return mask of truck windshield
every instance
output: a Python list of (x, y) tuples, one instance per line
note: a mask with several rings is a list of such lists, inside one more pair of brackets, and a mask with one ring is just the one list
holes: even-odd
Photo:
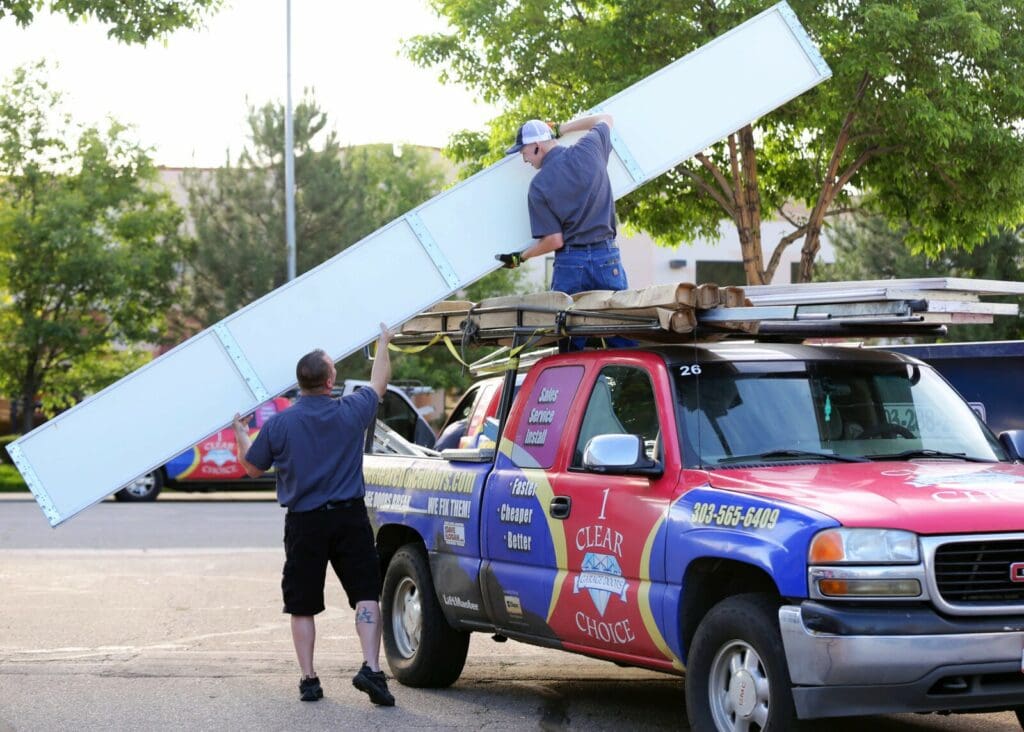
[(911, 364), (871, 361), (786, 361), (717, 363), (673, 367), (679, 404), (682, 450), (688, 465), (734, 467), (744, 464), (786, 461), (867, 459), (872, 460), (903, 460), (923, 457), (993, 461), (1007, 459), (1003, 450), (970, 408), (931, 368)]

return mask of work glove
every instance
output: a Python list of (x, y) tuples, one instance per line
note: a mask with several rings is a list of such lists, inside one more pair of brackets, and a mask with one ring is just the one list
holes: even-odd
[(515, 269), (523, 262), (522, 254), (515, 252), (507, 254), (501, 254), (495, 255), (495, 259), (501, 262), (504, 268), (509, 269)]

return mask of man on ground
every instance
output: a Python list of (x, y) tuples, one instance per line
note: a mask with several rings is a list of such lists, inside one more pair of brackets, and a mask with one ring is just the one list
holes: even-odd
[(250, 477), (259, 477), (274, 465), (276, 469), (277, 499), (286, 510), (284, 538), (286, 557), (282, 577), (284, 612), (290, 614), (293, 643), (302, 674), (299, 686), (302, 701), (316, 701), (324, 695), (313, 662), (316, 631), (314, 616), (324, 610), (324, 586), (328, 561), (340, 580), (355, 614), (355, 626), (365, 661), (351, 682), (375, 704), (389, 706), (395, 704), (380, 666), (381, 617), (378, 599), (382, 588), (379, 561), (364, 502), (362, 463), (365, 430), (372, 427), (380, 398), (385, 394), (390, 374), (388, 344), (392, 335), (383, 323), (370, 378), (371, 386), (339, 399), (331, 397), (337, 373), (333, 362), (323, 350), (316, 350), (300, 358), (295, 371), (301, 394), (293, 406), (266, 421), (254, 442), (250, 440), (246, 423), (236, 414), (233, 422), (240, 462)]

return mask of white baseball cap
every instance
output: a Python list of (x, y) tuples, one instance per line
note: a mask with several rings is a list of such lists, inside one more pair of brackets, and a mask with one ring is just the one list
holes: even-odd
[(517, 132), (515, 144), (506, 150), (506, 154), (511, 154), (519, 152), (526, 145), (554, 139), (552, 131), (546, 123), (540, 120), (533, 119), (526, 122), (521, 126)]

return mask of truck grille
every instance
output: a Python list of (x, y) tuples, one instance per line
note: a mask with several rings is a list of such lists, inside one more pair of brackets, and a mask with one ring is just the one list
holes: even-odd
[(994, 539), (990, 540), (947, 543), (937, 547), (934, 560), (934, 568), (936, 583), (943, 600), (949, 603), (1002, 603), (1013, 604), (1024, 603), (1024, 582), (1013, 581), (1011, 577), (1011, 565), (1024, 562), (1024, 539), (1003, 540)]

